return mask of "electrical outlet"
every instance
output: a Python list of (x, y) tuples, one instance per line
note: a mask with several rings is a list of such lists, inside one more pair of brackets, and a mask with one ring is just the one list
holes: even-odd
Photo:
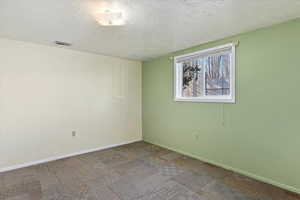
[(76, 131), (72, 131), (72, 137), (76, 137)]
[(193, 132), (194, 138), (195, 140), (199, 140), (199, 135), (198, 131), (194, 131), (196, 132)]
[(197, 130), (196, 132), (195, 130), (194, 137), (195, 135), (195, 140), (199, 141), (200, 139), (201, 134), (201, 130)]

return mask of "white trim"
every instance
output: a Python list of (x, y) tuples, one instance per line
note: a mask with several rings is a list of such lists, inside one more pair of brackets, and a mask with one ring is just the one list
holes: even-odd
[(146, 140), (145, 141), (145, 142), (165, 148), (178, 153), (182, 154), (201, 161), (204, 162), (214, 165), (218, 167), (223, 168), (230, 171), (246, 176), (265, 183), (270, 184), (283, 189), (299, 194), (300, 194), (300, 188), (297, 188), (293, 186), (281, 183), (272, 179), (258, 175), (252, 173), (241, 169), (232, 167), (228, 165), (211, 160), (185, 151), (174, 148), (164, 145)]
[(207, 102), (224, 103), (235, 103), (235, 102), (234, 98), (229, 98), (226, 96), (221, 98), (219, 97), (210, 97), (204, 98), (206, 97), (201, 97), (201, 99), (198, 97), (191, 97), (187, 98), (183, 97), (176, 97), (178, 98), (174, 99), (174, 101), (183, 102)]
[(230, 103), (235, 103), (236, 101), (236, 92), (235, 94), (236, 88), (236, 72), (235, 74), (236, 66), (236, 45), (238, 44), (232, 44), (231, 67), (231, 75), (230, 80), (231, 94), (232, 102)]
[[(235, 42), (237, 43), (231, 43), (219, 46), (190, 53), (174, 57), (174, 101), (197, 102), (215, 102), (222, 103), (220, 102), (227, 103), (235, 103), (235, 71), (236, 59), (235, 61), (236, 55), (236, 45), (239, 43)], [(230, 95), (226, 96), (212, 96), (194, 97), (190, 97), (186, 98), (181, 96), (182, 89), (181, 88), (182, 82), (181, 78), (179, 79), (177, 78), (182, 76), (182, 71), (181, 71), (177, 69), (182, 68), (177, 65), (180, 65), (182, 61), (198, 57), (205, 56), (212, 54), (215, 54), (221, 52), (227, 50), (231, 50), (230, 67)]]
[(228, 43), (228, 44), (217, 46), (210, 48), (193, 52), (191, 53), (185, 54), (178, 56), (176, 56), (174, 57), (175, 61), (184, 60), (185, 60), (189, 57), (198, 57), (200, 55), (202, 56), (212, 54), (212, 53), (216, 53), (220, 51), (228, 49), (236, 46), (236, 44), (232, 43)]
[(11, 167), (0, 168), (0, 173), (1, 173), (17, 169), (28, 167), (36, 165), (53, 161), (62, 159), (79, 155), (93, 152), (107, 149), (124, 145), (136, 142), (143, 141), (141, 140), (132, 140), (134, 141), (129, 141), (117, 144), (109, 145), (92, 149), (82, 151), (69, 154), (55, 157), (52, 157), (44, 159), (26, 163), (21, 164), (17, 165), (9, 166)]

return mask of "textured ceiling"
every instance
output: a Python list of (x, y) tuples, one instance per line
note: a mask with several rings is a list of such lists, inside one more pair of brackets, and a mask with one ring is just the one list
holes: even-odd
[[(105, 1), (101, 0), (0, 0), (0, 36), (15, 39), (47, 44), (51, 44), (56, 40), (73, 43), (73, 49), (133, 59), (144, 60), (169, 53), (174, 51), (228, 36), (300, 17), (300, 0), (114, 0)], [(105, 8), (123, 10), (128, 24), (118, 27), (104, 27), (97, 24), (94, 13)]]

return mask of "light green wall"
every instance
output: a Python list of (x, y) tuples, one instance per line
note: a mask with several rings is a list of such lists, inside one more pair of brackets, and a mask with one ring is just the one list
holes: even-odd
[[(300, 100), (300, 19), (252, 32), (242, 34), (222, 40), (202, 45), (147, 61), (143, 63), (143, 132), (145, 141), (160, 145), (239, 172), (282, 187), (300, 193)], [(227, 43), (238, 39), (241, 43), (237, 48), (236, 62), (237, 60), (236, 70), (237, 100), (236, 104), (203, 103), (173, 102), (173, 69), (172, 62), (168, 57)], [(222, 126), (222, 117), (225, 121)]]

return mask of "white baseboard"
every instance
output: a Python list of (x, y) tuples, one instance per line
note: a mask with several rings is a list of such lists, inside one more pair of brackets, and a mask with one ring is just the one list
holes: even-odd
[(269, 178), (268, 178), (253, 174), (249, 172), (239, 169), (216, 162), (199, 156), (180, 150), (164, 145), (153, 142), (149, 140), (149, 141), (144, 139), (144, 141), (170, 150), (196, 159), (213, 165), (238, 173), (262, 182), (273, 185), (278, 187), (295, 193), (300, 194), (300, 188), (296, 188), (292, 186), (281, 183), (280, 183)]
[(87, 153), (89, 153), (102, 150), (111, 148), (128, 144), (141, 141), (143, 140), (132, 140), (134, 141), (129, 141), (117, 144), (109, 145), (97, 148), (86, 150), (69, 154), (55, 157), (51, 157), (49, 158), (31, 162), (21, 164), (17, 165), (9, 166), (11, 167), (0, 168), (0, 173), (1, 173), (13, 170), (27, 167), (32, 166), (57, 160), (75, 156)]

